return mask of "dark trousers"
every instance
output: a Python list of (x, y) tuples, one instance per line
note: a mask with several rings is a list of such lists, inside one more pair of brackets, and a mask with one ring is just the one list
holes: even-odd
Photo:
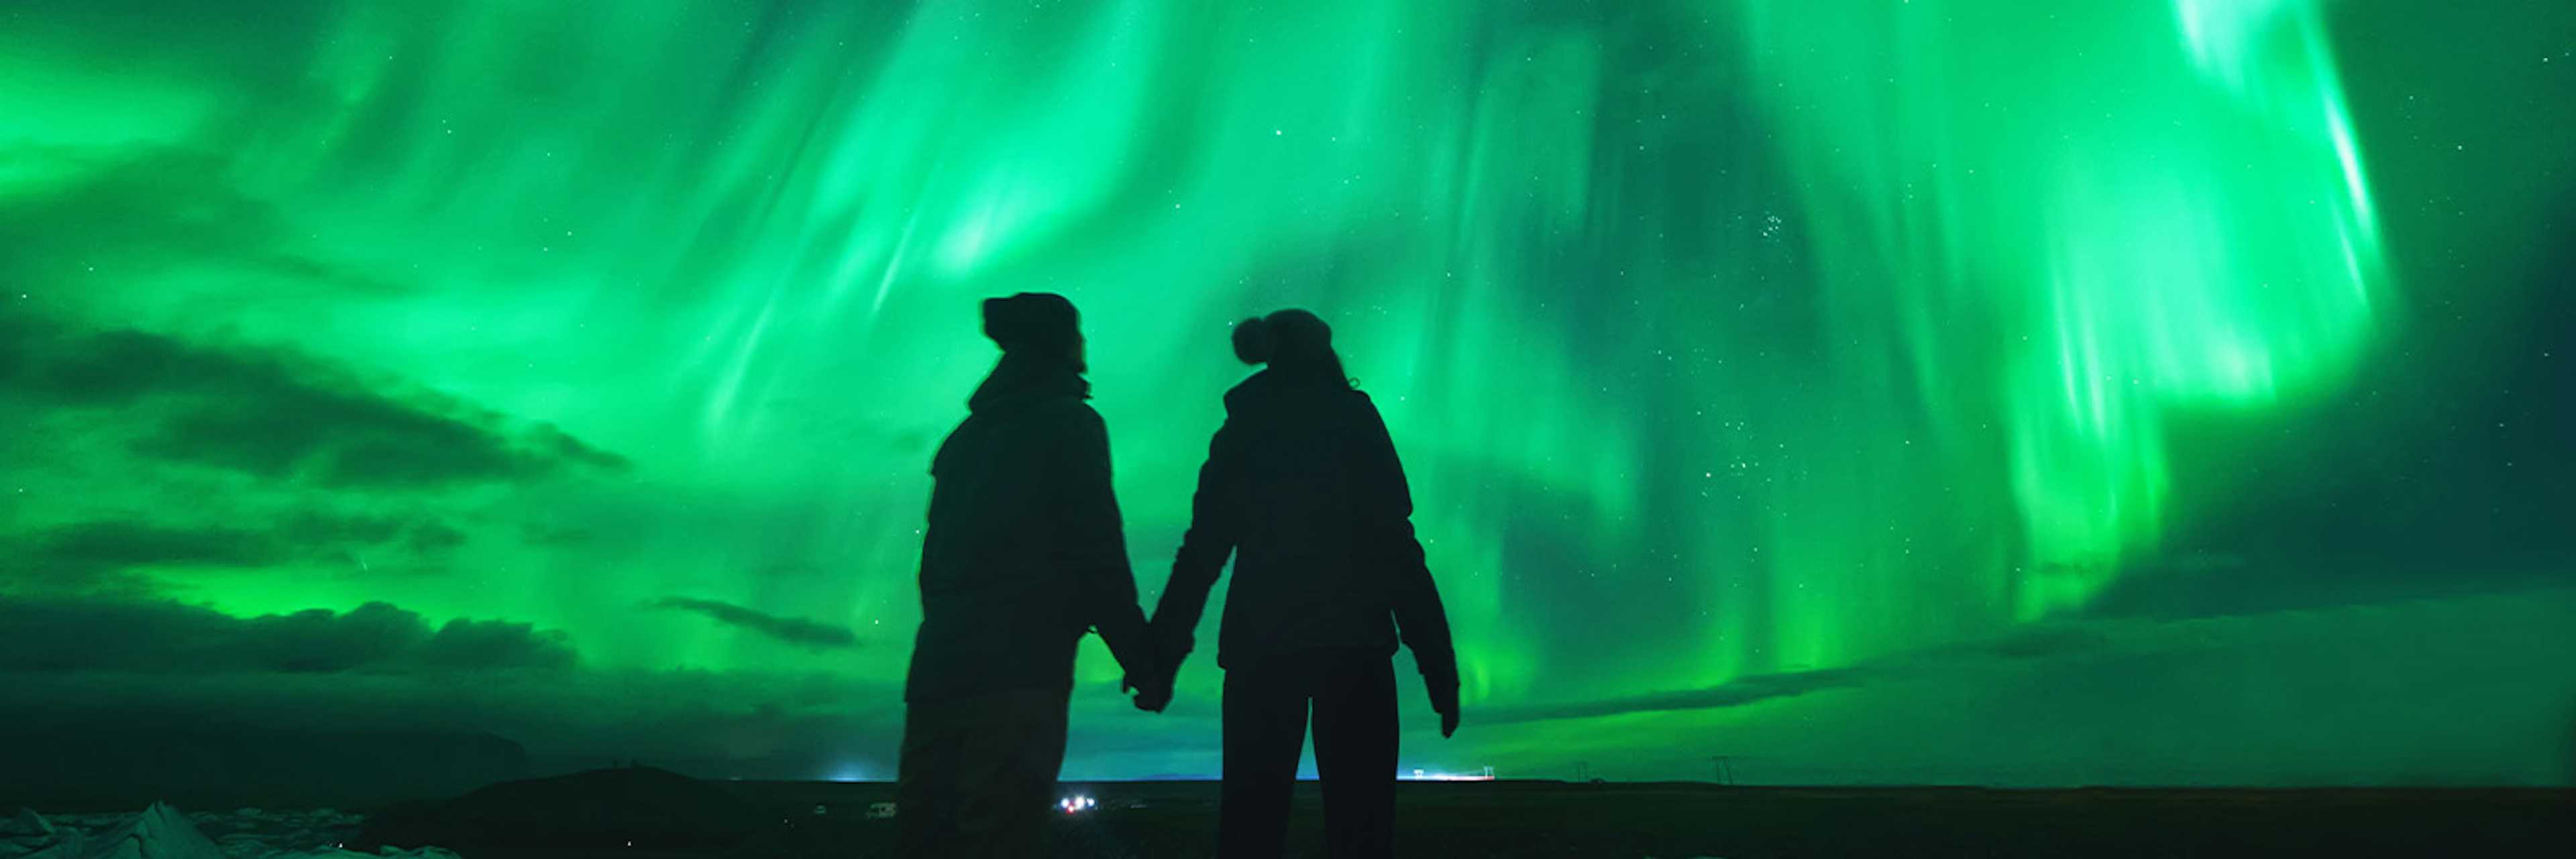
[(907, 704), (897, 788), (898, 855), (909, 859), (1041, 856), (1042, 833), (1052, 808), (1066, 742), (1068, 689), (1021, 690)]
[(1317, 770), (1322, 782), (1327, 855), (1336, 859), (1367, 859), (1391, 856), (1398, 740), (1393, 671), (1388, 653), (1333, 650), (1286, 655), (1226, 671), (1223, 704), (1223, 776), (1218, 844), (1220, 859), (1273, 859), (1282, 855), (1297, 768), (1303, 749), (1311, 709)]

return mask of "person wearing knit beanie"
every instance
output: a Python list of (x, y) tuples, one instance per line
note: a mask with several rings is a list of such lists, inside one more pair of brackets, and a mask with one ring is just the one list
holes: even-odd
[(982, 303), (983, 333), (1002, 348), (1006, 355), (1019, 354), (1047, 357), (1069, 357), (1075, 372), (1087, 372), (1082, 353), (1083, 342), (1079, 330), (1079, 314), (1069, 300), (1058, 294), (1024, 292), (1005, 297), (987, 299)]
[(1159, 712), (1169, 699), (1168, 677), (1146, 629), (1123, 540), (1104, 421), (1089, 405), (1080, 317), (1071, 302), (1055, 294), (1022, 293), (982, 303), (982, 332), (1001, 348), (1002, 357), (968, 400), (969, 416), (943, 442), (931, 464), (932, 489), (919, 573), (923, 614), (906, 679), (904, 731), (897, 779), (898, 855), (912, 857), (1016, 857), (1037, 855), (1065, 749), (1075, 659), (1081, 637), (1096, 629), (1126, 673), (1140, 708)]

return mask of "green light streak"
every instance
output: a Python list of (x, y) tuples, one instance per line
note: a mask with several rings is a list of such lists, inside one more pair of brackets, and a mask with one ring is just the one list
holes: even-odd
[(2382, 260), (2357, 147), (2313, 2), (2215, 3), (2182, 0), (2037, 9), (2001, 3), (1747, 5), (1751, 48), (1776, 86), (1762, 91), (1786, 134), (1784, 152), (1802, 174), (1828, 288), (1928, 313), (1908, 316), (1882, 347), (1906, 351), (1925, 390), (1990, 389), (1991, 402), (1922, 404), (1951, 434), (2004, 433), (2024, 571), (2012, 580), (2012, 615), (2023, 620), (2081, 605), (2108, 582), (2123, 553), (2155, 545), (2173, 487), (2162, 425), (2177, 409), (2259, 407), (2284, 395), (2337, 383), (2368, 341)]
[[(361, 491), (268, 480), (134, 454), (127, 427), (60, 416), (61, 451), (12, 453), (32, 487), (89, 501), (17, 512), (19, 527), (144, 514), (184, 527), (321, 509), (442, 517), (467, 535), (457, 547), (150, 571), (161, 587), (242, 615), (387, 600), (436, 618), (495, 615), (566, 629), (594, 664), (752, 670), (792, 664), (876, 680), (901, 676), (929, 454), (993, 354), (975, 332), (974, 299), (1028, 289), (1068, 293), (1083, 309), (1144, 589), (1158, 588), (1232, 365), (1225, 326), (1248, 313), (1296, 304), (1318, 310), (1388, 419), (1413, 475), (1427, 546), (1455, 618), (1471, 702), (1502, 704), (1709, 685), (1749, 674), (1836, 666), (1998, 631), (2086, 605), (2181, 515), (2168, 422), (2204, 410), (2263, 420), (2272, 403), (2341, 384), (2388, 320), (2390, 288), (2360, 139), (2316, 2), (1654, 2), (1583, 12), (1491, 4), (1336, 0), (1269, 6), (1122, 1), (1097, 3), (649, 4), (617, 14), (531, 3), (347, 4), (258, 25), (205, 11), (203, 49), (102, 72), (78, 60), (170, 44), (163, 28), (0, 29), (0, 100), (0, 227), (53, 241), (43, 259), (9, 269), (48, 318), (298, 354), (379, 390), (489, 416), (515, 433), (542, 423), (633, 461), (624, 473)], [(854, 627), (866, 648), (816, 657), (687, 615), (633, 609), (676, 593)]]

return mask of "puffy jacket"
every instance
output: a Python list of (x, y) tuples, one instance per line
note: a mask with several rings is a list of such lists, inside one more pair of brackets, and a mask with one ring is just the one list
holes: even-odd
[(1190, 650), (1208, 595), (1232, 553), (1235, 575), (1221, 619), (1218, 665), (1248, 665), (1271, 655), (1321, 648), (1382, 648), (1391, 656), (1399, 642), (1412, 649), (1436, 708), (1451, 713), (1457, 705), (1458, 674), (1449, 625), (1408, 516), (1412, 509), (1405, 475), (1382, 418), (1366, 395), (1334, 380), (1303, 378), (1272, 369), (1256, 374), (1226, 394), (1227, 419), (1212, 441), (1194, 501), (1193, 517), (1153, 620), (1161, 656), (1174, 665)]
[(924, 701), (1015, 689), (1070, 688), (1077, 643), (1086, 630), (1097, 629), (1130, 675), (1144, 676), (1156, 668), (1123, 542), (1104, 422), (1084, 401), (1088, 385), (1065, 363), (1014, 355), (1006, 357), (970, 400), (970, 416), (943, 442), (932, 464), (934, 483), (919, 575), (923, 614), (907, 679), (906, 701)]

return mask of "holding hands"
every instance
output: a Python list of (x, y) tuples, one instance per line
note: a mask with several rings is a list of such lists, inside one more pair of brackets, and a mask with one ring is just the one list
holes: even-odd
[(1173, 696), (1178, 668), (1190, 652), (1193, 643), (1187, 630), (1176, 630), (1169, 628), (1178, 625), (1166, 618), (1157, 618), (1147, 624), (1148, 631), (1147, 640), (1155, 652), (1154, 664), (1143, 674), (1131, 670), (1122, 682), (1122, 691), (1136, 691), (1131, 700), (1139, 710), (1160, 714), (1167, 708)]
[(1170, 702), (1173, 693), (1171, 673), (1167, 671), (1141, 678), (1131, 672), (1122, 682), (1122, 692), (1135, 692), (1130, 701), (1140, 710), (1156, 713), (1162, 713)]

